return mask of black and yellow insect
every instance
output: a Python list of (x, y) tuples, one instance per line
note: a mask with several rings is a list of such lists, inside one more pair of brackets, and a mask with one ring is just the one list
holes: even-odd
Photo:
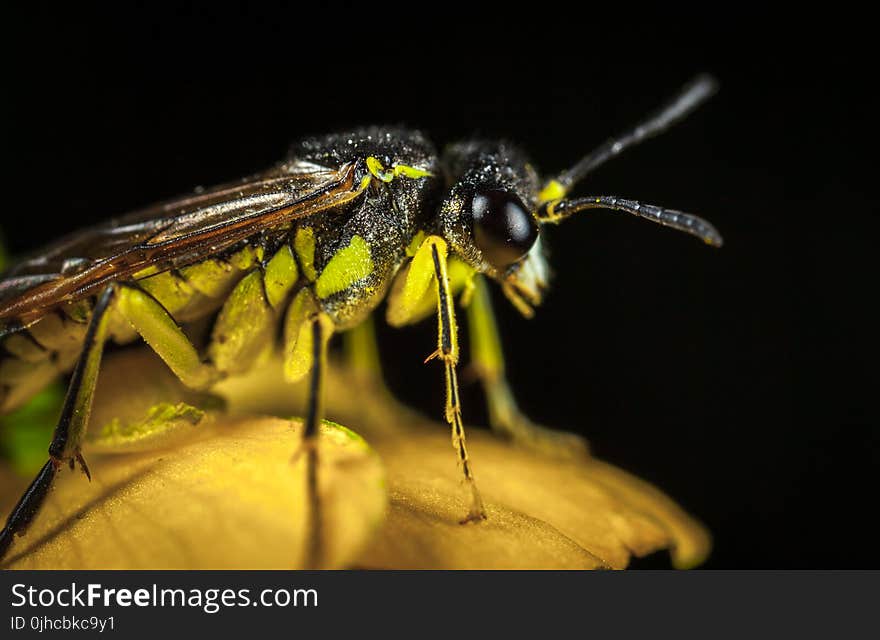
[[(628, 212), (699, 237), (718, 247), (722, 238), (710, 224), (693, 215), (610, 196), (567, 197), (571, 189), (592, 170), (626, 148), (665, 129), (715, 92), (714, 80), (701, 75), (684, 88), (671, 102), (631, 131), (610, 140), (554, 179), (543, 182), (524, 154), (512, 144), (496, 141), (467, 141), (449, 146), (441, 156), (419, 131), (377, 127), (306, 139), (294, 145), (285, 161), (261, 174), (142, 210), (65, 238), (15, 266), (0, 278), (0, 412), (19, 406), (60, 374), (72, 370), (69, 387), (44, 466), (11, 513), (0, 535), (0, 558), (37, 514), (57, 474), (65, 465), (90, 474), (81, 451), (104, 346), (109, 338), (120, 344), (141, 337), (188, 387), (204, 390), (223, 377), (248, 370), (269, 346), (279, 345), (288, 382), (309, 378), (309, 403), (304, 427), (314, 520), (320, 519), (315, 480), (317, 449), (312, 446), (321, 418), (322, 378), (329, 340), (334, 333), (351, 332), (359, 345), (370, 344), (368, 319), (381, 301), (387, 300), (387, 322), (397, 327), (436, 313), (439, 322), (435, 357), (443, 363), (446, 388), (446, 419), (471, 497), (464, 522), (486, 518), (467, 452), (457, 384), (459, 349), (454, 300), (459, 293), (468, 313), (472, 355), (486, 392), (493, 428), (533, 446), (554, 447), (569, 441), (533, 426), (519, 411), (505, 379), (503, 357), (484, 281), (493, 279), (519, 311), (529, 317), (548, 283), (541, 228), (584, 210), (599, 208)], [(189, 323), (212, 317), (213, 327), (205, 345), (195, 346), (184, 331)]]

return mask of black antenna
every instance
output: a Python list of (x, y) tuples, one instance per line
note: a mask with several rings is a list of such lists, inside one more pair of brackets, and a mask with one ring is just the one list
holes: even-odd
[(591, 209), (605, 209), (626, 212), (698, 237), (708, 244), (720, 248), (723, 244), (722, 237), (712, 224), (697, 216), (679, 211), (611, 196), (587, 196), (582, 198), (558, 200), (545, 203), (538, 209), (537, 219), (542, 222), (557, 223), (580, 211)]
[(542, 200), (549, 200), (561, 198), (570, 191), (572, 187), (595, 169), (628, 148), (664, 131), (690, 113), (714, 94), (718, 88), (718, 82), (709, 74), (701, 74), (684, 86), (677, 96), (645, 120), (625, 133), (610, 139), (583, 158), (570, 169), (565, 171), (548, 183), (542, 192)]

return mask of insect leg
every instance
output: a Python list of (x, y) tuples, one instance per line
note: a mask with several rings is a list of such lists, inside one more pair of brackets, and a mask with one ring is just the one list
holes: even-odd
[(308, 541), (306, 567), (311, 568), (321, 567), (322, 544), (323, 534), (322, 517), (317, 474), (318, 468), (318, 454), (317, 441), (320, 424), (323, 418), (323, 396), (324, 378), (327, 361), (327, 343), (333, 327), (328, 325), (329, 319), (323, 315), (315, 318), (309, 323), (312, 336), (312, 354), (313, 362), (308, 394), (308, 406), (303, 436), (306, 456), (307, 493), (311, 523)]
[(344, 363), (348, 373), (357, 379), (358, 384), (363, 386), (372, 397), (383, 400), (379, 405), (360, 405), (355, 397), (351, 397), (352, 407), (357, 407), (365, 422), (371, 422), (371, 431), (376, 434), (381, 433), (393, 434), (399, 432), (402, 423), (387, 420), (381, 408), (394, 405), (397, 401), (393, 393), (386, 384), (383, 374), (374, 318), (371, 314), (364, 322), (343, 333)]
[(162, 359), (179, 379), (187, 386), (194, 389), (204, 389), (217, 380), (219, 374), (215, 368), (203, 362), (197, 350), (165, 308), (150, 294), (134, 285), (119, 285), (119, 298), (116, 306), (119, 312), (129, 322), (145, 341)]
[(302, 448), (295, 457), (304, 454), (306, 458), (307, 493), (311, 518), (311, 530), (309, 534), (306, 560), (307, 566), (315, 568), (321, 565), (322, 518), (317, 474), (318, 466), (318, 438), (320, 424), (323, 418), (323, 390), (329, 340), (333, 332), (333, 326), (331, 318), (320, 311), (311, 289), (304, 288), (295, 297), (288, 310), (285, 325), (284, 370), (286, 379), (292, 382), (303, 378), (309, 374), (308, 402), (306, 419), (304, 425)]
[[(434, 276), (430, 253), (424, 252), (417, 261), (414, 256), (412, 261), (403, 267), (396, 277), (387, 296), (386, 322), (393, 327), (400, 327), (416, 323), (436, 313), (436, 294), (429, 289)], [(453, 296), (461, 292), (460, 300), (461, 306), (466, 306), (472, 292), (475, 270), (457, 257), (452, 256), (447, 259), (447, 276), (450, 290)]]
[(67, 463), (72, 470), (77, 462), (90, 480), (90, 473), (80, 450), (87, 428), (109, 320), (108, 309), (119, 291), (118, 285), (113, 284), (103, 290), (93, 310), (85, 336), (81, 354), (73, 371), (61, 413), (49, 447), (49, 459), (14, 508), (0, 534), (0, 559), (4, 556), (12, 542), (13, 536), (23, 534), (41, 507), (59, 470)]
[(227, 298), (215, 322), (208, 350), (209, 359), (219, 371), (225, 373), (240, 373), (250, 370), (263, 352), (271, 347), (276, 325), (276, 314), (268, 299), (263, 274), (256, 268), (242, 278)]
[(547, 429), (533, 423), (520, 410), (506, 378), (503, 351), (487, 285), (483, 277), (476, 277), (474, 281), (474, 291), (467, 309), (469, 335), (473, 367), (482, 384), (486, 396), (490, 423), (492, 429), (518, 444), (560, 458), (582, 457), (589, 452), (588, 442), (576, 435)]
[(471, 491), (471, 506), (466, 517), (462, 522), (480, 521), (486, 518), (485, 510), (471, 468), (466, 446), (466, 438), (462, 419), (457, 374), (458, 350), (457, 328), (454, 310), (454, 303), (447, 271), (447, 245), (441, 237), (429, 236), (423, 243), (413, 260), (408, 278), (413, 278), (413, 282), (424, 282), (426, 272), (429, 283), (432, 275), (436, 283), (438, 326), (438, 348), (428, 359), (438, 358), (444, 362), (446, 389), (446, 418), (452, 429), (452, 444), (456, 451), (467, 483)]
[[(398, 276), (389, 292), (386, 318), (389, 324), (396, 327), (407, 325), (424, 317), (431, 309), (436, 310), (438, 318), (438, 348), (428, 359), (438, 358), (444, 361), (447, 396), (446, 418), (452, 428), (452, 440), (472, 495), (472, 504), (464, 522), (485, 519), (485, 511), (474, 480), (467, 452), (459, 398), (456, 367), (458, 360), (457, 328), (453, 306), (453, 295), (456, 289), (463, 288), (467, 293), (474, 272), (460, 261), (452, 259), (447, 260), (447, 246), (445, 241), (437, 236), (429, 236), (422, 241), (410, 262)], [(436, 283), (437, 288), (435, 292), (430, 291), (432, 281)]]
[(382, 377), (382, 370), (373, 317), (371, 314), (366, 320), (344, 334), (344, 350), (347, 367), (356, 374), (376, 384), (381, 383)]

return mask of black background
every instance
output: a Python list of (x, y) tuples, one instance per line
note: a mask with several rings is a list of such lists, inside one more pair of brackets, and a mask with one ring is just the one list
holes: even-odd
[[(546, 173), (565, 168), (594, 146), (637, 121), (698, 71), (717, 75), (723, 90), (707, 106), (667, 134), (627, 153), (591, 176), (578, 192), (612, 194), (699, 213), (715, 223), (727, 240), (722, 250), (629, 216), (597, 212), (548, 231), (555, 286), (535, 319), (527, 322), (497, 296), (512, 382), (527, 413), (544, 424), (582, 431), (598, 455), (656, 483), (709, 525), (716, 549), (706, 566), (716, 568), (848, 568), (880, 566), (872, 520), (880, 452), (874, 406), (873, 325), (867, 316), (876, 293), (873, 244), (877, 231), (877, 206), (868, 196), (876, 168), (870, 39), (853, 16), (836, 22), (827, 18), (683, 14), (660, 21), (634, 15), (576, 17), (547, 2), (517, 17), (512, 9), (481, 15), (446, 4), (371, 3), (311, 12), (264, 5), (227, 13), (178, 10), (162, 15), (133, 8), (92, 15), (42, 10), (9, 17), (4, 48), (4, 151), (2, 230), (13, 253), (33, 249), (50, 238), (156, 200), (249, 173), (279, 160), (293, 138), (368, 123), (402, 123), (426, 129), (439, 144), (475, 134), (516, 139)], [(381, 332), (391, 387), (410, 403), (439, 414), (443, 394), (438, 371), (420, 364), (434, 342), (432, 322), (409, 330)], [(480, 393), (473, 385), (464, 392), (469, 421), (485, 422)]]

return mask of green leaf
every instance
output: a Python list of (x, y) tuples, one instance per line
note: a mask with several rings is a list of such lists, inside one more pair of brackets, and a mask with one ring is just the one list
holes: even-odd
[(14, 471), (22, 475), (34, 475), (42, 467), (46, 460), (49, 441), (64, 398), (64, 388), (59, 384), (55, 383), (40, 392), (19, 408), (7, 415), (0, 417), (0, 457), (8, 461)]

